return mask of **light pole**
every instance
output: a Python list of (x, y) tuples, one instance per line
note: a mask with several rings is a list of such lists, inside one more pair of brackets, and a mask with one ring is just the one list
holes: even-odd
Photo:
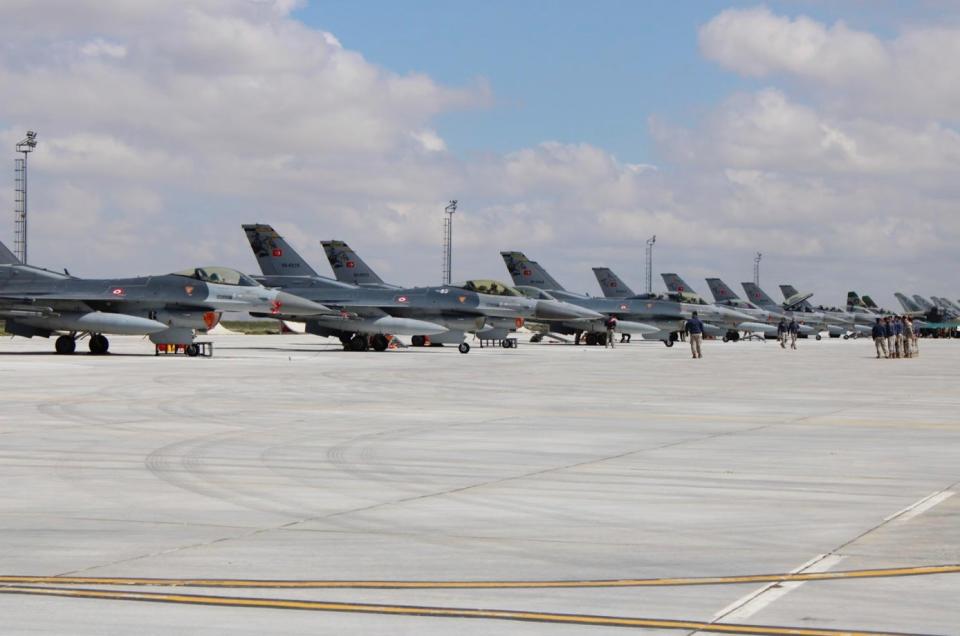
[(27, 264), (27, 214), (28, 210), (27, 193), (27, 155), (34, 150), (37, 144), (35, 131), (28, 131), (25, 138), (16, 145), (16, 151), (23, 154), (22, 158), (15, 158), (15, 235), (14, 240), (15, 254), (22, 264)]
[(457, 200), (451, 200), (445, 209), (446, 216), (444, 220), (444, 256), (442, 276), (443, 280), (442, 285), (451, 285), (452, 269), (452, 220), (458, 204)]
[(760, 264), (762, 256), (761, 252), (757, 252), (754, 259), (754, 283), (758, 288), (760, 284)]
[(646, 241), (646, 252), (645, 275), (645, 290), (647, 294), (652, 293), (652, 274), (653, 254), (653, 250), (656, 239), (656, 235), (654, 235)]

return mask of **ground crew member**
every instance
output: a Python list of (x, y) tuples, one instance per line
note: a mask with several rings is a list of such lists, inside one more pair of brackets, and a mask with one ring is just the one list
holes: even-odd
[(703, 323), (698, 317), (698, 312), (693, 310), (691, 319), (686, 320), (684, 332), (690, 335), (690, 344), (693, 359), (702, 358), (701, 346), (704, 327)]
[(790, 343), (791, 349), (796, 350), (797, 348), (796, 344), (799, 331), (799, 326), (794, 317), (788, 325), (788, 331), (790, 338)]
[(895, 316), (893, 320), (894, 334), (896, 353), (897, 358), (903, 357), (903, 324), (899, 316)]
[(907, 320), (909, 321), (913, 335), (912, 346), (912, 355), (915, 357), (919, 356), (919, 352), (918, 343), (920, 333), (920, 329), (913, 324), (913, 318), (908, 316)]
[(875, 343), (877, 353), (876, 357), (881, 359), (881, 352), (883, 358), (887, 358), (888, 356), (886, 344), (886, 338), (884, 326), (881, 318), (877, 318), (875, 323), (872, 328), (871, 333)]
[(884, 319), (884, 330), (888, 354), (888, 358), (894, 357), (894, 333), (891, 319), (889, 316)]
[(614, 348), (615, 331), (618, 322), (614, 316), (609, 316), (605, 322), (606, 332), (605, 348)]
[(902, 318), (903, 330), (903, 353), (904, 357), (908, 358), (912, 357), (914, 337), (914, 331), (912, 323), (909, 317), (905, 316)]
[(777, 327), (778, 340), (781, 348), (785, 348), (786, 337), (787, 331), (787, 326), (785, 321), (782, 317)]

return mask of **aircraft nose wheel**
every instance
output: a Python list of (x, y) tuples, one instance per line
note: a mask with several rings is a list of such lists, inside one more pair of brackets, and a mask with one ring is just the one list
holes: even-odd
[(73, 354), (76, 349), (76, 342), (73, 337), (66, 335), (62, 335), (55, 340), (55, 350), (57, 354), (66, 355)]
[(469, 353), (471, 347), (468, 343), (464, 342), (464, 343), (459, 344), (458, 349), (461, 354), (465, 354)]
[(107, 338), (100, 334), (95, 334), (90, 337), (89, 346), (90, 353), (94, 355), (103, 355), (107, 353), (109, 349), (109, 342)]

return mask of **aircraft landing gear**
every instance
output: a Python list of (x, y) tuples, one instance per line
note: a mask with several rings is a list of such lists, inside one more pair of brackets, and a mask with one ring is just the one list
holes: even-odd
[(355, 334), (349, 342), (349, 350), (354, 351), (366, 351), (369, 347), (369, 341), (367, 337), (362, 334)]
[(819, 341), (822, 339), (822, 336), (819, 334), (816, 334), (815, 338), (818, 342)]
[(739, 332), (735, 331), (728, 331), (722, 338), (723, 343), (728, 341), (737, 342), (740, 340), (740, 336)]
[(469, 353), (470, 349), (471, 348), (469, 344), (465, 342), (463, 342), (458, 346), (458, 350), (461, 354), (465, 354)]
[(598, 343), (597, 333), (589, 332), (585, 334), (584, 340), (586, 345), (591, 346), (596, 346)]
[(417, 347), (421, 347), (425, 346), (426, 340), (425, 336), (420, 335), (416, 335), (411, 338), (411, 342), (412, 346)]
[(675, 341), (671, 339), (668, 339), (663, 341), (666, 347), (673, 347)]
[(67, 335), (60, 335), (55, 342), (55, 350), (57, 354), (66, 355), (73, 354), (76, 349), (76, 341), (74, 337)]
[(92, 355), (103, 355), (107, 353), (109, 349), (109, 340), (101, 334), (94, 334), (90, 336), (88, 347), (89, 345), (89, 350)]
[(370, 338), (370, 343), (371, 347), (376, 351), (380, 352), (384, 351), (388, 348), (389, 344), (387, 337), (382, 334), (376, 334)]

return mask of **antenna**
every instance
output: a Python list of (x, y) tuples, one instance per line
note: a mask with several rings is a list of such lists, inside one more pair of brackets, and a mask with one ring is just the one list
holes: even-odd
[(37, 144), (35, 131), (27, 131), (26, 138), (16, 144), (16, 151), (23, 154), (22, 158), (15, 158), (15, 206), (14, 210), (15, 218), (14, 250), (16, 256), (22, 264), (27, 264), (27, 214), (28, 210), (27, 193), (27, 155), (34, 150)]
[(653, 254), (653, 250), (656, 239), (656, 235), (654, 235), (646, 241), (646, 252), (645, 275), (645, 290), (647, 294), (652, 293), (652, 276)]
[(444, 256), (442, 276), (442, 285), (450, 285), (452, 273), (452, 229), (453, 215), (457, 208), (458, 200), (451, 200), (445, 209), (444, 229), (443, 244)]
[(754, 283), (758, 288), (760, 284), (760, 263), (763, 255), (759, 252), (757, 252), (754, 258)]

